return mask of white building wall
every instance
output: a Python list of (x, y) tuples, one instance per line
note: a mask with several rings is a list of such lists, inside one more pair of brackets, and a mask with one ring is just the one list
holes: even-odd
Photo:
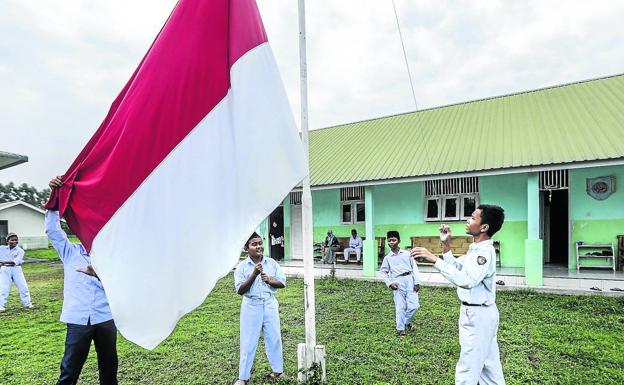
[(25, 249), (46, 248), (48, 245), (47, 237), (45, 233), (44, 222), (44, 215), (41, 213), (21, 205), (17, 205), (0, 211), (0, 220), (4, 220), (8, 221), (8, 231), (11, 233), (16, 233), (19, 237), (21, 247)]

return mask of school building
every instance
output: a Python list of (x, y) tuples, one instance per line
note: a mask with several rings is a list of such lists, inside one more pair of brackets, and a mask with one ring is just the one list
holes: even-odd
[[(399, 230), (403, 247), (410, 247), (410, 237), (437, 236), (440, 223), (450, 224), (455, 235), (465, 235), (465, 220), (480, 203), (498, 204), (505, 209), (506, 219), (503, 228), (494, 238), (499, 248), (498, 266), (521, 271), (525, 286), (544, 286), (544, 270), (551, 267), (576, 271), (578, 258), (581, 275), (599, 270), (612, 271), (618, 266), (618, 244), (622, 248), (624, 228), (624, 143), (624, 74), (406, 113), (310, 131), (310, 160), (313, 209), (314, 242), (322, 242), (327, 230), (331, 228), (338, 237), (348, 237), (352, 228), (367, 239), (364, 243), (362, 276), (373, 277), (378, 268), (377, 241), (367, 241), (385, 235), (388, 230)], [(271, 247), (272, 256), (289, 261), (302, 259), (300, 190), (294, 189), (261, 227), (270, 244), (270, 236), (284, 235), (283, 248)]]

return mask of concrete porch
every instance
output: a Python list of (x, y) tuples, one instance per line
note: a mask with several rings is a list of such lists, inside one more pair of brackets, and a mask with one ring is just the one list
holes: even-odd
[[(598, 269), (570, 270), (564, 267), (552, 266), (543, 266), (543, 286), (528, 286), (525, 281), (525, 275), (524, 268), (515, 268), (503, 267), (497, 269), (497, 280), (502, 280), (506, 285), (498, 285), (497, 289), (502, 290), (510, 288), (530, 288), (539, 291), (563, 294), (581, 294), (598, 293), (606, 295), (624, 295), (624, 291), (614, 291), (610, 289), (618, 288), (624, 290), (624, 272)], [(314, 261), (315, 277), (327, 277), (346, 278), (363, 280), (382, 281), (381, 276), (377, 272), (374, 277), (363, 276), (363, 265), (348, 265), (340, 264), (332, 265), (324, 264)], [(419, 266), (420, 275), (423, 285), (451, 286), (445, 278), (434, 268), (430, 266)], [(303, 260), (292, 260), (279, 262), (280, 263), (288, 277), (303, 277)], [(600, 291), (589, 289), (593, 287), (599, 288)]]

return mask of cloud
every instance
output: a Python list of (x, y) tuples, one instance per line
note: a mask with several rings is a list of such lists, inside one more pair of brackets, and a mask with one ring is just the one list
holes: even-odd
[[(0, 149), (29, 155), (31, 162), (0, 172), (0, 182), (26, 182), (42, 187), (50, 177), (65, 170), (103, 119), (112, 101), (130, 76), (172, 10), (175, 0), (128, 1), (114, 0), (49, 0), (3, 0), (0, 4), (0, 44), (0, 116), (3, 137), (11, 137)], [(613, 0), (550, 2), (531, 0), (523, 2), (497, 1), (447, 1), (395, 0), (419, 107), (425, 108), (520, 91), (623, 72), (624, 2)], [(387, 0), (306, 1), (310, 128), (316, 128), (414, 110), (413, 103), (391, 1)], [(299, 67), (297, 2), (290, 0), (257, 0), (295, 115), (299, 121)]]

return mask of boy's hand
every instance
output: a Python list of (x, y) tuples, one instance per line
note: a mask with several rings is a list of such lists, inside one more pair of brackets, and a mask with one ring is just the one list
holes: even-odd
[(420, 247), (416, 247), (412, 249), (411, 253), (411, 257), (422, 258), (429, 262), (434, 263), (437, 261), (438, 257), (425, 248)]
[(62, 181), (60, 176), (56, 176), (56, 177), (52, 179), (49, 183), (49, 187), (52, 189), (60, 187), (63, 185), (63, 181)]
[(262, 272), (261, 275), (261, 280), (266, 283), (268, 284), (271, 279), (271, 277), (267, 274), (264, 272)]
[(83, 273), (87, 275), (92, 276), (99, 279), (99, 278), (96, 273), (91, 264), (89, 264), (85, 267), (76, 268), (76, 271), (79, 272)]
[(389, 288), (393, 290), (397, 290), (398, 288), (398, 287), (397, 283), (391, 283), (389, 286)]
[(414, 286), (414, 290), (415, 292), (419, 292), (420, 288), (420, 284), (415, 284)]
[(452, 234), (451, 228), (448, 225), (442, 224), (439, 229), (440, 235), (440, 239), (441, 243), (445, 244), (449, 244), (451, 240)]
[(257, 263), (254, 268), (253, 272), (256, 276), (262, 274), (263, 272), (263, 268), (262, 263)]

